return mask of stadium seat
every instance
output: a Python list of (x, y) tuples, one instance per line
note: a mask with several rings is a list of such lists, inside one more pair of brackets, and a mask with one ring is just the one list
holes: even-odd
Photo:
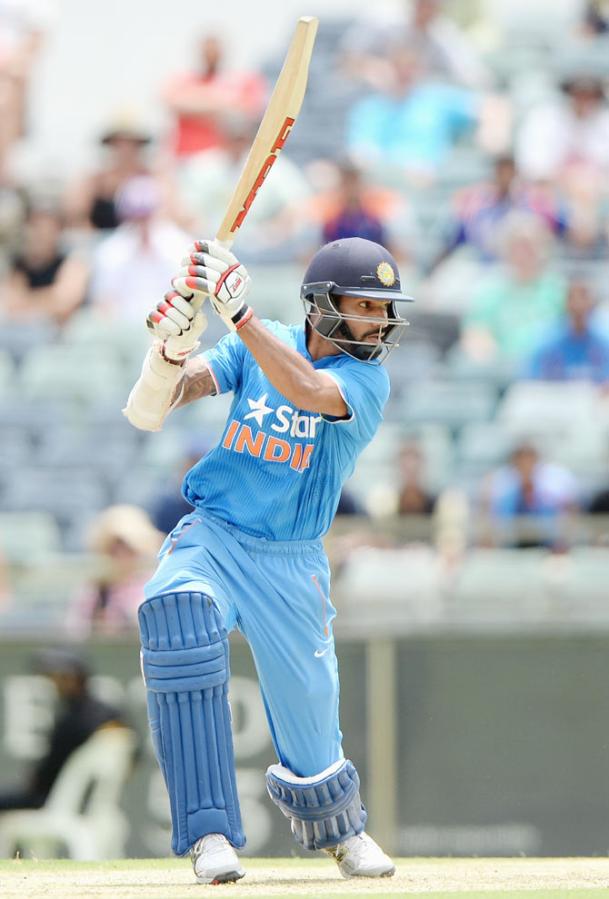
[(459, 471), (466, 477), (474, 477), (482, 475), (491, 469), (505, 462), (514, 443), (513, 437), (507, 429), (497, 422), (475, 422), (464, 426), (459, 436), (458, 449)]
[(61, 541), (59, 529), (54, 518), (50, 513), (39, 511), (25, 511), (21, 512), (0, 512), (0, 552), (10, 560), (21, 560), (30, 561), (35, 557), (59, 550)]
[(139, 360), (140, 365), (144, 354), (151, 342), (144, 321), (139, 325), (126, 324), (102, 318), (90, 309), (82, 309), (70, 319), (62, 333), (62, 338), (66, 346), (108, 351), (112, 355), (118, 354), (121, 359), (128, 363), (132, 359)]
[(151, 503), (161, 491), (167, 488), (168, 479), (170, 479), (172, 472), (163, 467), (141, 464), (116, 481), (113, 492), (113, 502), (137, 505), (145, 509), (149, 509)]
[(492, 385), (484, 383), (472, 383), (465, 385), (449, 381), (431, 381), (422, 386), (414, 385), (405, 391), (401, 406), (404, 424), (431, 423), (439, 423), (456, 430), (465, 424), (474, 421), (488, 421), (493, 414), (496, 403), (496, 393)]
[(102, 508), (107, 503), (107, 490), (97, 477), (87, 468), (75, 468), (68, 466), (49, 468), (21, 468), (14, 471), (13, 477), (6, 482), (3, 498), (3, 506), (8, 511), (28, 511), (32, 509), (41, 509), (53, 514), (62, 525), (69, 521), (73, 515), (85, 509), (94, 511)]
[(1, 621), (2, 629), (8, 632), (28, 633), (33, 635), (53, 631), (65, 631), (69, 610), (75, 599), (83, 590), (83, 585), (99, 578), (104, 569), (98, 557), (82, 553), (49, 552), (32, 553), (10, 560), (10, 584), (13, 600), (3, 612)]
[(556, 590), (560, 601), (555, 603), (553, 618), (560, 620), (566, 620), (571, 628), (577, 621), (588, 627), (592, 624), (605, 627), (609, 621), (609, 605), (607, 601), (607, 585), (609, 581), (609, 552), (605, 546), (578, 546), (573, 549), (566, 560)]
[(403, 628), (405, 624), (413, 622), (428, 622), (435, 619), (440, 611), (440, 570), (434, 550), (426, 546), (413, 546), (395, 550), (364, 547), (351, 555), (343, 568), (335, 586), (338, 607), (347, 613), (356, 609), (360, 627), (366, 621), (366, 629), (382, 622), (381, 627), (386, 629), (388, 619)]
[(93, 426), (79, 428), (69, 427), (52, 429), (42, 436), (37, 451), (37, 457), (42, 465), (63, 467), (73, 465), (78, 468), (89, 467), (100, 475), (114, 477), (122, 472), (134, 457), (136, 449), (134, 437), (125, 420), (125, 427), (106, 430)]
[(300, 322), (304, 316), (303, 306), (300, 300), (300, 287), (302, 279), (302, 268), (290, 265), (258, 266), (252, 265), (247, 267), (252, 278), (252, 301), (260, 318), (276, 319), (288, 324)]
[(2, 436), (0, 443), (0, 471), (5, 474), (10, 473), (12, 467), (21, 465), (28, 461), (32, 450), (32, 442), (27, 430), (23, 427), (11, 425), (7, 426), (1, 425), (0, 429)]
[(0, 395), (10, 395), (14, 388), (15, 378), (15, 367), (12, 359), (8, 351), (4, 351), (0, 350)]
[(598, 389), (592, 384), (581, 382), (528, 382), (524, 381), (511, 385), (499, 407), (497, 417), (504, 427), (513, 433), (536, 434), (566, 432), (576, 426), (587, 425), (602, 418), (602, 411)]
[(21, 371), (21, 383), (25, 397), (29, 400), (46, 398), (64, 400), (74, 400), (91, 405), (106, 401), (111, 397), (118, 402), (126, 396), (126, 380), (122, 372), (120, 362), (116, 356), (110, 356), (106, 350), (90, 347), (76, 347), (68, 348), (58, 345), (35, 348), (23, 360)]
[(451, 584), (446, 606), (446, 620), (459, 624), (484, 627), (516, 620), (526, 622), (543, 620), (548, 613), (546, 570), (544, 564), (549, 555), (545, 550), (475, 549), (468, 554)]
[(100, 728), (69, 757), (59, 774), (44, 806), (40, 809), (9, 812), (0, 817), (0, 857), (11, 857), (17, 848), (37, 858), (59, 858), (67, 851), (68, 857), (77, 860), (97, 860), (124, 857), (129, 825), (120, 806), (124, 787), (131, 771), (136, 745), (136, 737), (132, 730), (122, 727)]
[(34, 347), (42, 347), (52, 344), (57, 338), (57, 327), (47, 322), (30, 322), (20, 321), (18, 327), (0, 327), (0, 351), (9, 353), (17, 362)]

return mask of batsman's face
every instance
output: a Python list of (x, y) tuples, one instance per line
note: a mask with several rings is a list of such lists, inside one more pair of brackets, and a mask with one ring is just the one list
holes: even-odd
[(342, 314), (349, 317), (349, 327), (355, 340), (363, 341), (371, 343), (376, 343), (380, 340), (381, 330), (387, 325), (389, 302), (361, 297), (340, 296), (339, 308)]

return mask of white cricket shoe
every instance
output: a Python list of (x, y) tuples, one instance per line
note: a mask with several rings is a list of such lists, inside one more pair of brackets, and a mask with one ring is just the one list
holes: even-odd
[(200, 838), (190, 849), (191, 858), (195, 875), (199, 883), (216, 884), (235, 881), (245, 876), (245, 871), (241, 866), (237, 854), (224, 835), (213, 833)]
[(323, 850), (335, 860), (344, 878), (359, 877), (390, 877), (395, 873), (395, 866), (391, 860), (371, 837), (364, 832), (349, 838), (337, 845)]

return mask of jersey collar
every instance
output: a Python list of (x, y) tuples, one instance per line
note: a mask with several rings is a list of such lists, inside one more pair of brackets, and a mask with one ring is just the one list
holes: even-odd
[(306, 342), (306, 329), (304, 324), (297, 329), (297, 351), (306, 359), (313, 364), (315, 364), (308, 350)]

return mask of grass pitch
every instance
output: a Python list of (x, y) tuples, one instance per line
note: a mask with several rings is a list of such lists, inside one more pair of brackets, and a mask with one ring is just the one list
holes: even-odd
[(468, 899), (499, 896), (503, 899), (606, 899), (609, 895), (609, 859), (397, 859), (397, 874), (393, 878), (343, 880), (329, 859), (251, 859), (245, 858), (246, 878), (234, 884), (210, 886), (195, 883), (189, 860), (125, 860), (95, 863), (59, 861), (14, 860), (0, 861), (0, 896), (4, 899), (86, 899), (93, 896), (102, 899), (199, 899), (207, 895), (237, 899), (248, 897), (280, 899), (362, 896), (373, 899), (390, 896), (405, 896), (409, 899), (443, 899), (461, 894)]
[(0, 861), (0, 897), (6, 899), (90, 899), (192, 899), (209, 895), (239, 899), (247, 897), (270, 897), (277, 899), (359, 896), (375, 899), (404, 895), (410, 899), (444, 899), (448, 897), (475, 899), (594, 899), (609, 896), (609, 859), (397, 859), (397, 874), (393, 878), (344, 880), (329, 859), (245, 859), (246, 877), (237, 883), (208, 886), (195, 883), (189, 859), (125, 859), (113, 862), (91, 862), (18, 860)]

